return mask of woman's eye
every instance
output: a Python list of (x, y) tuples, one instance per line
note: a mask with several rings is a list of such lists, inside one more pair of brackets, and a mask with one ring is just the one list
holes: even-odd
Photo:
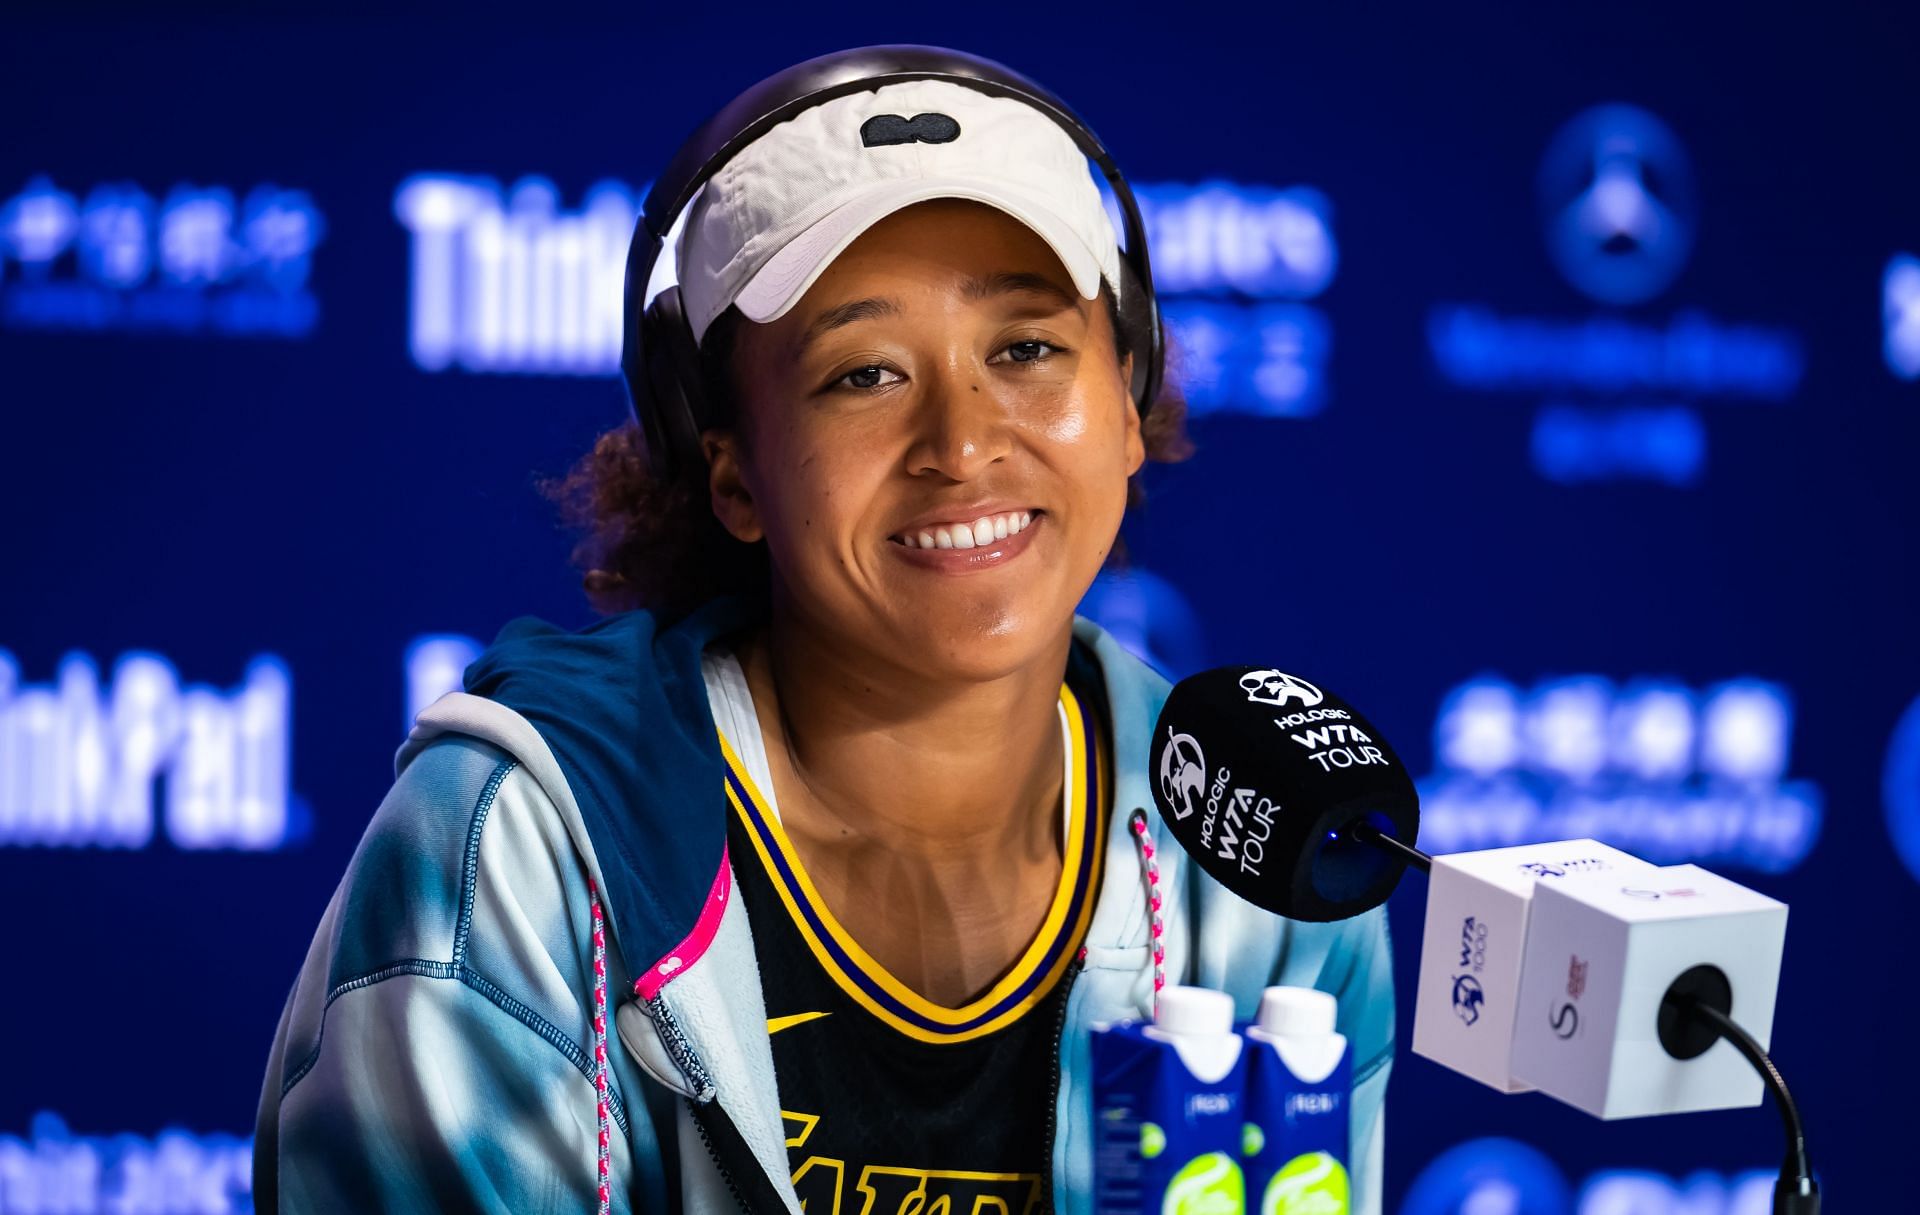
[(1012, 357), (1012, 362), (1023, 363), (1038, 361), (1048, 356), (1042, 353), (1041, 348), (1052, 353), (1059, 353), (1063, 348), (1057, 346), (1052, 343), (1037, 339), (1015, 341), (1005, 348)]
[(842, 376), (835, 382), (836, 386), (844, 384), (849, 387), (860, 390), (871, 390), (885, 385), (876, 377), (892, 373), (877, 364), (859, 368)]
[[(901, 377), (882, 365), (874, 364), (857, 368), (839, 377), (829, 385), (829, 389), (842, 388), (865, 392), (871, 392), (888, 386)], [(1065, 352), (1066, 348), (1042, 339), (1027, 339), (1009, 343), (1002, 351), (1009, 356), (1008, 361), (1018, 364), (1031, 364), (1043, 362), (1050, 357)], [(881, 377), (893, 376), (892, 381)]]

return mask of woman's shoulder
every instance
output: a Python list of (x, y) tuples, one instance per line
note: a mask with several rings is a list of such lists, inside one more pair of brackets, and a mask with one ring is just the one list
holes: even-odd
[(454, 964), (460, 941), (471, 939), (477, 889), (502, 883), (531, 893), (554, 882), (556, 849), (567, 845), (567, 836), (551, 799), (512, 753), (494, 742), (467, 734), (441, 733), (413, 749), (373, 814), (343, 876), (336, 898), (332, 971), (337, 976), (368, 973), (409, 960), (436, 960)]
[[(485, 1057), (481, 1072), (502, 1062), (585, 1071), (592, 1044), (585, 1032), (594, 985), (592, 923), (586, 878), (554, 801), (514, 754), (491, 740), (444, 731), (414, 744), (372, 817), (319, 924), (281, 1018), (267, 1096), (305, 1086), (308, 1106), (344, 1100), (342, 1092), (374, 1093), (382, 1085), (353, 1089), (365, 1066), (343, 1062), (371, 1040), (397, 1070), (430, 1073), (463, 1056)], [(490, 1113), (521, 1117), (506, 1105)]]
[(329, 1006), (348, 993), (404, 979), (448, 982), (440, 998), (456, 1000), (455, 989), (475, 993), (551, 1039), (544, 1026), (575, 1023), (591, 987), (592, 945), (587, 876), (555, 801), (512, 752), (486, 739), (446, 731), (416, 744), (373, 814), (312, 938), (288, 1010), (289, 1040), (317, 1050)]
[(1090, 617), (1076, 616), (1073, 623), (1074, 642), (1069, 655), (1069, 678), (1076, 677), (1098, 685), (1109, 699), (1136, 703), (1157, 713), (1171, 686), (1166, 676), (1132, 649), (1121, 637)]

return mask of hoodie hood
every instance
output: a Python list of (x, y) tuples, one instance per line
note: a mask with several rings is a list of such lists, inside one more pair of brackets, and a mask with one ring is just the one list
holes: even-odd
[(720, 811), (724, 769), (701, 672), (701, 656), (708, 643), (757, 621), (764, 611), (750, 598), (731, 596), (711, 601), (666, 628), (647, 610), (628, 611), (572, 632), (531, 616), (506, 623), (490, 647), (464, 671), (464, 690), (514, 709), (539, 731), (566, 777), (604, 877), (604, 901), (623, 952), (636, 967), (667, 956), (696, 929), (724, 866), (725, 820)]

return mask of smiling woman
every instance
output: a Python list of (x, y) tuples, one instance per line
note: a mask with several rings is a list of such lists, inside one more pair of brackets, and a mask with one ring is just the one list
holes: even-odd
[[(1150, 1015), (1167, 980), (1227, 990), (1245, 1015), (1272, 982), (1333, 992), (1353, 1054), (1354, 1209), (1378, 1210), (1381, 1102), (1392, 1048), (1392, 999), (1383, 910), (1336, 925), (1295, 923), (1243, 905), (1186, 860), (1150, 815), (1152, 730), (1168, 684), (1075, 608), (1114, 548), (1145, 461), (1186, 456), (1180, 396), (1168, 387), (1140, 217), (1104, 149), (1049, 93), (1000, 65), (936, 47), (874, 47), (802, 64), (757, 85), (700, 132), (657, 183), (629, 265), (627, 374), (636, 414), (549, 491), (587, 531), (578, 551), (601, 622), (574, 632), (528, 618), (510, 622), (453, 693), (418, 715), (398, 773), (319, 929), (274, 1041), (257, 1130), (255, 1196), (262, 1209), (773, 1211), (1089, 1211), (1096, 1157), (1088, 1043), (1095, 1023)], [(663, 237), (682, 208), (675, 284), (643, 298)], [(1089, 166), (1092, 156), (1121, 194), (1131, 248), (1123, 252)]]
[[(674, 617), (725, 593), (767, 594), (769, 571), (765, 544), (741, 541), (723, 527), (713, 507), (707, 469), (694, 465), (664, 476), (651, 466), (639, 422), (631, 421), (604, 434), (565, 476), (543, 482), (542, 488), (582, 536), (573, 553), (589, 600), (604, 613), (645, 607)], [(742, 408), (769, 374), (736, 358), (743, 328), (755, 327), (731, 305), (712, 324), (699, 346), (700, 378), (720, 429), (734, 430)], [(1146, 460), (1176, 463), (1192, 454), (1185, 428), (1186, 408), (1176, 375), (1168, 375), (1139, 421)], [(984, 226), (1025, 231), (1011, 218), (981, 205), (921, 203), (909, 210), (945, 212), (915, 225), (937, 248)], [(1093, 315), (1080, 318), (1089, 330), (1097, 329), (1118, 369), (1134, 356), (1113, 288), (1102, 280)], [(876, 301), (855, 299), (821, 313), (821, 332), (898, 313), (876, 309)], [(1061, 295), (1062, 270), (1053, 258), (1051, 275), (1003, 275), (1002, 293)], [(901, 374), (879, 363), (849, 369), (842, 385), (884, 387)], [(1002, 365), (1040, 362), (1056, 352), (1037, 339), (1002, 353)], [(1137, 507), (1144, 499), (1138, 475), (1126, 480), (1127, 505)], [(797, 375), (797, 370), (774, 369), (774, 375)], [(1115, 556), (1125, 552), (1115, 540)]]

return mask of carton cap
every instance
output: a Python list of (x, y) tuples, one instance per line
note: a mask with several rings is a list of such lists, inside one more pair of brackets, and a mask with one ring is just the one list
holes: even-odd
[(1198, 987), (1168, 986), (1159, 993), (1155, 1014), (1155, 1024), (1160, 1030), (1175, 1035), (1220, 1036), (1232, 1033), (1234, 1010), (1232, 997), (1223, 992)]
[(1323, 1037), (1334, 1033), (1337, 1016), (1337, 1000), (1332, 994), (1312, 988), (1276, 986), (1264, 989), (1256, 1021), (1260, 1029), (1273, 1035), (1295, 1037)]

